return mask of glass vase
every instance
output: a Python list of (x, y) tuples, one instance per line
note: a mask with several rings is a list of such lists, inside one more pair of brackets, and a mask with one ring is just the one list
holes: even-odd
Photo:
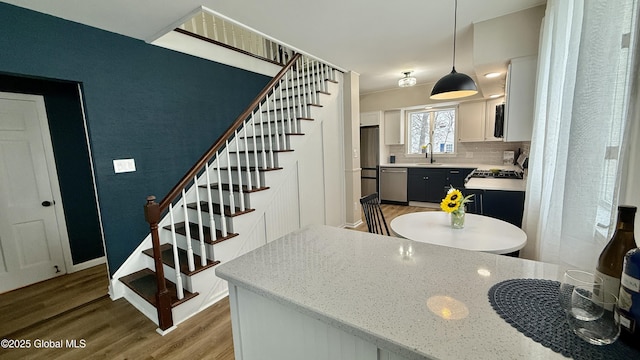
[(454, 229), (460, 229), (464, 228), (465, 218), (465, 208), (461, 206), (459, 209), (451, 213), (451, 227)]

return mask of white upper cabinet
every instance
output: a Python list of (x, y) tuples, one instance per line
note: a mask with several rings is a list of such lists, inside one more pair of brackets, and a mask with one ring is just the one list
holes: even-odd
[(523, 141), (531, 141), (534, 110), (535, 88), (537, 60), (537, 56), (530, 56), (512, 59), (508, 69), (506, 88), (506, 100), (504, 130), (504, 141), (508, 142)]
[(366, 112), (360, 113), (360, 126), (375, 126), (380, 125), (380, 120), (382, 116), (382, 112), (380, 111), (373, 111), (369, 112)]
[(480, 142), (485, 140), (485, 101), (475, 101), (473, 102), (465, 102), (460, 104), (458, 108), (457, 122), (458, 132), (458, 142)]
[(404, 144), (404, 123), (403, 119), (404, 111), (400, 110), (391, 110), (384, 112), (384, 133), (385, 145), (400, 145)]
[(503, 96), (498, 98), (492, 99), (486, 101), (486, 107), (485, 130), (484, 141), (503, 141), (503, 137), (494, 137), (495, 132), (496, 110), (497, 105), (504, 104), (505, 100)]

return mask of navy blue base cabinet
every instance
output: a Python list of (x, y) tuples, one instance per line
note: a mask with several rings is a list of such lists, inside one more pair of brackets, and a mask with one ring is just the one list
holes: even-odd
[(467, 203), (466, 212), (477, 214), (493, 217), (510, 223), (521, 228), (524, 208), (525, 192), (521, 191), (484, 190), (465, 189), (464, 192), (465, 195), (474, 194), (474, 203)]

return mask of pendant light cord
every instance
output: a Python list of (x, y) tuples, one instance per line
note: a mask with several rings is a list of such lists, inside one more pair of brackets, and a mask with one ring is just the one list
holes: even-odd
[(455, 63), (456, 43), (456, 38), (457, 18), (457, 0), (455, 0), (454, 3), (455, 4), (454, 11), (454, 28), (453, 47), (453, 61), (452, 70), (456, 71), (455, 70)]

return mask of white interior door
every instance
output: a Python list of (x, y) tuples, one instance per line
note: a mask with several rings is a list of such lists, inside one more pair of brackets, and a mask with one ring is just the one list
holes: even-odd
[(65, 216), (59, 213), (61, 207), (52, 205), (61, 199), (54, 199), (51, 181), (52, 176), (57, 180), (51, 142), (45, 110), (44, 100), (41, 96), (4, 93), (0, 92), (0, 293), (54, 277), (66, 273), (57, 216)]

